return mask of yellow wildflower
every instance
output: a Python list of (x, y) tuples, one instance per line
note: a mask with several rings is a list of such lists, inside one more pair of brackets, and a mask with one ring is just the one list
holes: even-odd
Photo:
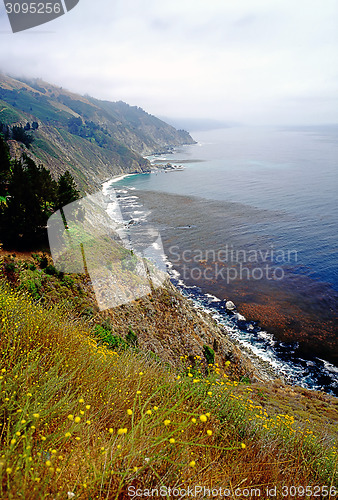
[(127, 433), (127, 428), (120, 428), (117, 433), (118, 435), (122, 435)]

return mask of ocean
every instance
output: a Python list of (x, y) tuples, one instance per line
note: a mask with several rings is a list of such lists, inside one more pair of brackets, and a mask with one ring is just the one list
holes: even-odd
[[(338, 280), (337, 238), (338, 228), (337, 186), (338, 182), (338, 125), (325, 127), (261, 128), (234, 127), (225, 129), (191, 132), (198, 144), (185, 146), (165, 154), (150, 157), (151, 162), (162, 166), (168, 163), (183, 167), (175, 171), (159, 170), (150, 174), (132, 175), (113, 183), (124, 217), (142, 225), (148, 223), (157, 226), (160, 232), (171, 278), (183, 293), (214, 315), (215, 319), (226, 325), (230, 335), (267, 361), (283, 376), (293, 383), (338, 394), (338, 350), (337, 346)], [(225, 306), (227, 299), (235, 303), (236, 311), (228, 311)]]

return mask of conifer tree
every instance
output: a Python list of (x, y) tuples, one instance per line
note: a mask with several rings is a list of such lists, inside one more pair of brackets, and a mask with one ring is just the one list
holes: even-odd
[(61, 175), (58, 181), (57, 192), (58, 192), (57, 197), (57, 208), (61, 208), (79, 199), (79, 192), (76, 185), (74, 179), (68, 170), (63, 174)]
[(53, 180), (50, 173), (45, 167), (36, 165), (33, 160), (25, 156), (20, 160), (15, 160), (13, 163), (8, 189), (9, 195), (7, 205), (0, 223), (3, 234), (4, 232), (3, 240), (11, 245), (21, 243), (26, 244), (30, 244), (40, 240), (45, 231), (47, 220), (54, 210), (55, 206), (56, 198), (57, 183)]
[(7, 193), (7, 187), (10, 175), (11, 170), (10, 155), (8, 145), (0, 133), (0, 196), (5, 197)]

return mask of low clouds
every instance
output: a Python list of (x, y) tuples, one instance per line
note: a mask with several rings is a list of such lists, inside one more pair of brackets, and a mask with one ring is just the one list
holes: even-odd
[(3, 11), (0, 17), (0, 69), (4, 72), (20, 76), (38, 77), (79, 92), (110, 100), (122, 100), (141, 106), (153, 114), (178, 117), (203, 117), (252, 123), (301, 124), (337, 122), (338, 73), (337, 60), (338, 37), (337, 33), (338, 5), (335, 0), (326, 0), (325, 4), (317, 0), (294, 2), (290, 0), (240, 0), (236, 2), (213, 0), (209, 2), (198, 0), (102, 0), (98, 2), (80, 0), (79, 4), (68, 14), (44, 26), (14, 35), (9, 32), (9, 24)]

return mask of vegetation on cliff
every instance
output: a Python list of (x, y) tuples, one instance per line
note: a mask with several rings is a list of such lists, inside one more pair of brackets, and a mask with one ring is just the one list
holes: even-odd
[(27, 245), (37, 245), (46, 240), (46, 227), (48, 219), (54, 211), (78, 199), (79, 193), (73, 178), (68, 171), (61, 175), (57, 181), (53, 179), (49, 170), (41, 165), (36, 165), (34, 161), (25, 154), (20, 159), (11, 159), (6, 141), (0, 135), (0, 194), (1, 198), (0, 209), (0, 231), (2, 243), (12, 246), (21, 247)]
[(171, 147), (194, 142), (187, 132), (179, 131), (136, 106), (130, 106), (126, 103), (103, 101), (86, 96), (81, 96), (39, 80), (22, 81), (0, 75), (0, 121), (4, 124), (13, 154), (21, 155), (23, 150), (35, 161), (50, 169), (54, 178), (68, 170), (75, 179), (82, 192), (99, 188), (101, 183), (117, 174), (150, 171), (150, 162), (142, 157), (153, 152), (164, 151)]
[[(110, 317), (93, 309), (88, 286), (83, 278), (73, 275), (56, 275), (46, 256), (36, 254), (28, 260), (6, 255), (1, 261), (0, 314), (1, 344), (0, 405), (0, 496), (5, 499), (28, 498), (109, 498), (124, 499), (135, 489), (204, 487), (212, 489), (223, 488), (231, 498), (236, 489), (260, 489), (263, 496), (268, 488), (278, 488), (276, 498), (282, 498), (282, 488), (325, 485), (332, 492), (336, 482), (337, 450), (334, 443), (338, 404), (334, 398), (299, 389), (289, 390), (278, 381), (274, 384), (250, 383), (248, 378), (230, 376), (236, 360), (210, 364), (204, 357), (184, 351), (185, 339), (181, 340), (181, 352), (172, 363), (165, 363), (160, 355), (143, 348), (142, 331), (146, 323), (148, 297), (131, 304), (126, 317), (124, 307), (116, 308), (115, 315), (123, 317), (124, 330), (117, 329)], [(159, 333), (165, 316), (176, 311), (170, 287), (154, 296)], [(29, 272), (49, 277), (35, 295), (27, 279)], [(113, 346), (101, 333), (109, 330), (125, 341)], [(161, 340), (165, 353), (167, 340), (162, 332)], [(300, 404), (302, 391), (306, 396), (304, 405)], [(189, 313), (189, 305), (182, 304), (185, 314)], [(323, 431), (323, 414), (328, 422)], [(196, 324), (196, 313), (190, 320)], [(76, 308), (68, 303), (75, 300)]]

